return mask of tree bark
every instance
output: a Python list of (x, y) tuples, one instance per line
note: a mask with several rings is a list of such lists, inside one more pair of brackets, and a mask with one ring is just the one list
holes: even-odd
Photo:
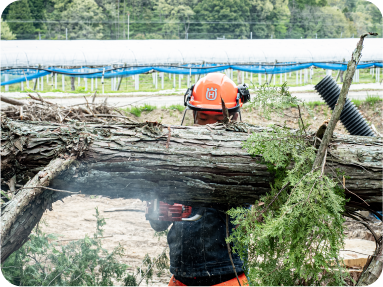
[[(59, 154), (69, 150), (73, 153), (84, 140), (90, 142), (77, 161), (67, 171), (60, 174), (50, 182), (50, 187), (72, 191), (113, 197), (136, 198), (147, 200), (158, 198), (165, 201), (204, 206), (217, 205), (229, 206), (253, 203), (261, 195), (269, 191), (273, 177), (259, 156), (252, 157), (240, 146), (248, 137), (250, 132), (262, 132), (264, 128), (243, 124), (246, 128), (241, 132), (226, 130), (224, 125), (192, 127), (171, 126), (169, 130), (156, 123), (141, 123), (100, 125), (94, 124), (68, 125), (9, 121), (3, 125), (2, 156), (1, 161), (2, 179), (6, 181), (16, 174), (18, 183), (24, 183), (33, 176)], [(333, 136), (330, 147), (325, 172), (334, 178), (338, 172), (341, 186), (343, 179), (341, 173), (344, 172), (347, 189), (361, 197), (375, 209), (380, 210), (382, 197), (381, 193), (382, 151), (383, 139), (376, 137), (364, 137), (341, 135)], [(353, 200), (363, 202), (354, 196), (350, 196)]]
[[(40, 213), (41, 206), (41, 199), (36, 200), (45, 191), (41, 188), (37, 188), (36, 186), (45, 186), (49, 185), (51, 179), (71, 165), (75, 158), (76, 157), (71, 156), (64, 158), (58, 158), (54, 159), (42, 170), (37, 174), (4, 206), (2, 206), (1, 215), (1, 242), (2, 250), (1, 254), (2, 262), (12, 253), (15, 247), (22, 246), (25, 240), (25, 236), (19, 236), (27, 234), (27, 236), (41, 217), (43, 212)], [(43, 207), (43, 211), (44, 211), (47, 205), (50, 201), (44, 200)]]
[(75, 91), (75, 78), (74, 77), (70, 77), (71, 83), (71, 91)]
[[(105, 124), (93, 124), (77, 123), (72, 125), (40, 122), (13, 121), (2, 117), (1, 153), (2, 189), (8, 189), (4, 183), (16, 175), (17, 183), (33, 187), (42, 185), (39, 175), (44, 168), (52, 173), (44, 183), (52, 188), (87, 194), (107, 196), (117, 198), (138, 198), (142, 200), (158, 199), (171, 203), (175, 202), (195, 206), (211, 206), (225, 210), (232, 206), (251, 204), (263, 194), (269, 191), (273, 176), (262, 162), (260, 156), (251, 157), (241, 146), (251, 132), (262, 132), (264, 128), (241, 123), (232, 125), (219, 124), (195, 127), (173, 126), (163, 126), (157, 123)], [(335, 178), (339, 172), (339, 184), (343, 185), (341, 172), (346, 176), (346, 187), (351, 193), (346, 195), (352, 199), (348, 204), (358, 202), (365, 205), (354, 193), (370, 204), (370, 209), (381, 210), (382, 196), (381, 192), (382, 152), (383, 139), (376, 137), (363, 137), (339, 135), (333, 137), (330, 145), (325, 172)], [(25, 242), (31, 230), (40, 220), (42, 213), (54, 200), (67, 194), (37, 189), (22, 189), (16, 196), (23, 206), (10, 202), (2, 210), (2, 224), (6, 227), (2, 234), (2, 262)], [(65, 166), (69, 168), (59, 173)]]

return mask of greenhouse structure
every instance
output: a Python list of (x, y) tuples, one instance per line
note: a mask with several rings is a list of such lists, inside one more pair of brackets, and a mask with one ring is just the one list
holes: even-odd
[[(163, 79), (163, 73), (169, 73), (169, 77), (173, 74), (175, 87), (177, 74), (180, 81), (183, 76), (187, 76), (188, 86), (193, 82), (192, 75), (198, 75), (221, 71), (225, 73), (232, 78), (233, 70), (254, 74), (258, 74), (259, 80), (261, 74), (273, 75), (296, 72), (298, 82), (298, 70), (304, 82), (309, 78), (314, 68), (320, 68), (328, 70), (345, 70), (358, 41), (358, 38), (344, 38), (342, 39), (273, 39), (251, 40), (106, 40), (14, 40), (1, 42), (1, 86), (5, 85), (7, 90), (8, 85), (28, 82), (48, 75), (55, 78), (55, 85), (57, 89), (57, 75), (84, 78), (90, 78), (93, 91), (93, 79), (97, 79), (112, 78), (117, 91), (122, 78), (129, 76), (135, 77), (136, 89), (139, 90), (139, 74), (148, 73), (153, 73), (153, 79), (157, 89), (158, 81), (158, 76)], [(378, 82), (383, 60), (383, 38), (365, 38), (364, 47), (358, 69), (375, 69)], [(355, 76), (357, 81), (358, 71)]]

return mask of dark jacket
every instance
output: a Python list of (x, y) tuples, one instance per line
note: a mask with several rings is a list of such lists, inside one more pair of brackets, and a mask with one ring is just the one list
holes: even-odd
[[(170, 272), (176, 276), (189, 277), (202, 277), (228, 274), (233, 273), (233, 268), (231, 264), (225, 240), (226, 234), (226, 218), (224, 213), (212, 208), (206, 208), (202, 217), (197, 221), (192, 222), (178, 221), (174, 222), (169, 232), (167, 237), (170, 250)], [(150, 224), (154, 230), (159, 231), (165, 230), (170, 226), (171, 222), (150, 220)], [(242, 262), (237, 254), (232, 253), (233, 261), (235, 265), (237, 273), (243, 272)], [(230, 233), (235, 226), (229, 222), (229, 227)], [(193, 208), (192, 213), (190, 217), (196, 214), (197, 209)]]

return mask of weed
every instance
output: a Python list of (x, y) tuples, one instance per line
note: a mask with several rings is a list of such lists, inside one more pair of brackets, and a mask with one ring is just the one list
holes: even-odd
[(128, 106), (125, 110), (125, 111), (134, 115), (137, 117), (140, 117), (142, 112), (145, 111), (150, 112), (156, 109), (157, 107), (153, 105), (147, 104), (142, 105), (144, 106), (140, 106), (138, 107), (134, 106), (129, 108)]
[(101, 237), (103, 233), (102, 225), (105, 226), (105, 219), (101, 216), (96, 207), (97, 228), (93, 238), (86, 236), (84, 239), (73, 241), (66, 245), (60, 246), (54, 241), (58, 237), (52, 234), (46, 234), (36, 227), (30, 236), (30, 240), (24, 244), (21, 248), (13, 253), (2, 265), (2, 272), (5, 278), (11, 283), (15, 285), (24, 286), (28, 285), (35, 286), (45, 285), (74, 286), (106, 286), (113, 285), (114, 281), (123, 282), (126, 284), (136, 285), (135, 276), (127, 273), (128, 265), (118, 262), (118, 258), (121, 258), (124, 254), (124, 248), (120, 245), (110, 252), (102, 247)]
[(81, 86), (77, 86), (79, 87), (76, 87), (75, 92), (77, 93), (81, 93), (85, 92), (85, 87)]
[(312, 108), (316, 108), (314, 107), (324, 105), (326, 104), (322, 101), (314, 101), (310, 102), (306, 102), (305, 104), (309, 107)]
[(179, 104), (176, 104), (169, 106), (168, 109), (173, 110), (177, 110), (182, 113), (185, 109), (186, 107), (183, 105)]
[(158, 108), (156, 106), (145, 103), (144, 106), (140, 107), (142, 111), (146, 111), (150, 112)]
[(351, 99), (351, 102), (354, 103), (355, 106), (359, 108), (363, 103), (364, 101), (360, 99)]
[(140, 107), (133, 107), (135, 106), (131, 107), (129, 112), (136, 116), (136, 117), (140, 117), (141, 116), (142, 110), (141, 111)]
[(367, 102), (365, 103), (369, 103), (372, 107), (373, 106), (377, 103), (379, 103), (383, 102), (383, 99), (381, 97), (377, 96), (367, 95), (367, 97), (365, 101)]

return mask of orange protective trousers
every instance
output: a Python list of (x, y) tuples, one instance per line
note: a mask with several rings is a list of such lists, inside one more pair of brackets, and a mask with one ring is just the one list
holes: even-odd
[[(214, 285), (212, 286), (240, 286), (236, 277), (234, 277), (234, 278), (224, 282)], [(171, 278), (169, 283), (168, 286), (188, 286), (184, 284), (176, 279), (175, 280), (174, 274)], [(239, 280), (241, 284), (241, 286), (248, 286), (247, 278), (246, 277), (244, 273), (243, 272), (240, 276), (239, 274)]]

